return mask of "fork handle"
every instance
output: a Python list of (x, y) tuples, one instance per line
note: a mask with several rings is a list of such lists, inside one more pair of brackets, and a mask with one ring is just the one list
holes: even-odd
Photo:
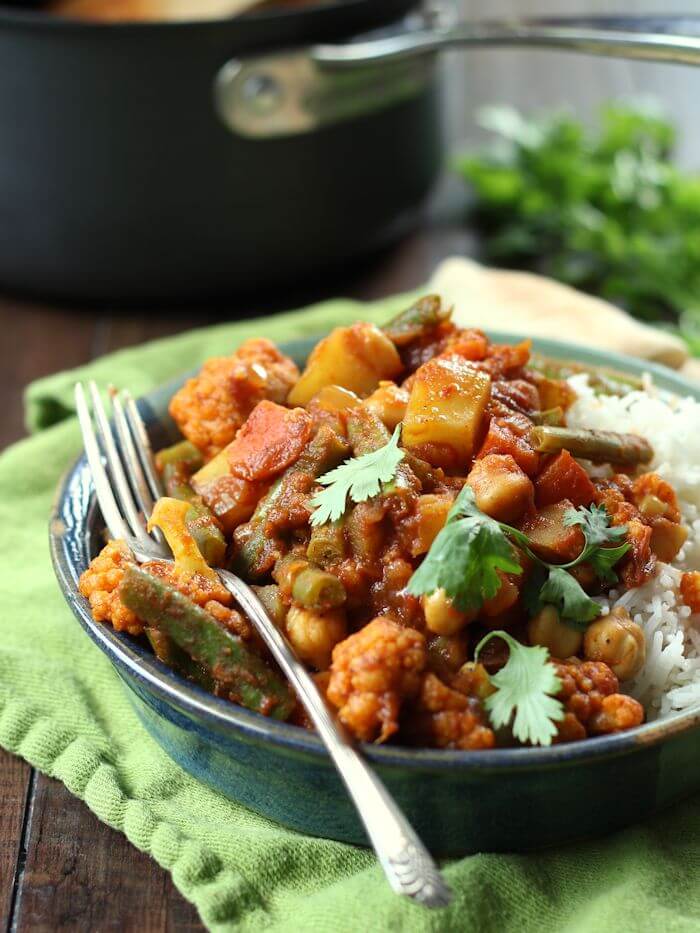
[(445, 906), (451, 900), (451, 893), (434, 861), (380, 779), (356, 750), (346, 730), (335, 720), (307, 670), (296, 657), (286, 638), (273, 623), (254, 591), (239, 578), (225, 571), (218, 571), (221, 580), (253, 622), (277, 662), (295, 689), (322, 739), (333, 762), (345, 784), (388, 880), (393, 890), (429, 907)]

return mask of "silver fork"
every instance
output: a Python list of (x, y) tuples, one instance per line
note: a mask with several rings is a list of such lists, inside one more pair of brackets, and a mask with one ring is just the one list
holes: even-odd
[[(255, 626), (275, 659), (301, 699), (348, 791), (393, 891), (431, 908), (443, 907), (450, 902), (452, 894), (434, 861), (382, 782), (358, 752), (344, 727), (335, 720), (307, 670), (298, 659), (286, 638), (273, 623), (253, 590), (241, 579), (227, 571), (217, 570), (220, 579)], [(75, 386), (76, 408), (98, 502), (111, 538), (125, 540), (138, 561), (171, 560), (171, 554), (161, 536), (152, 536), (147, 532), (145, 521), (150, 515), (156, 499), (162, 494), (149, 439), (135, 402), (128, 393), (110, 390), (116, 436), (113, 432), (95, 382), (89, 382), (89, 389), (97, 432), (93, 424), (85, 391), (81, 382)]]

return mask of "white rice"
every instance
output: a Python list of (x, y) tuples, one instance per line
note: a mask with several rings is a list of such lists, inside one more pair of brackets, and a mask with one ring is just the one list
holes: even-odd
[(647, 646), (646, 665), (634, 680), (621, 687), (645, 704), (648, 720), (663, 717), (674, 712), (700, 706), (700, 613), (692, 614), (681, 598), (679, 587), (683, 570), (700, 570), (700, 404), (691, 398), (676, 398), (660, 392), (647, 379), (645, 391), (634, 391), (624, 397), (596, 396), (590, 388), (586, 375), (576, 375), (569, 380), (579, 397), (567, 414), (569, 426), (634, 433), (647, 437), (654, 449), (654, 458), (649, 467), (673, 485), (678, 494), (683, 520), (689, 532), (687, 541), (672, 564), (659, 564), (655, 577), (639, 588), (612, 590), (601, 603), (604, 612), (616, 606), (623, 606), (644, 630)]

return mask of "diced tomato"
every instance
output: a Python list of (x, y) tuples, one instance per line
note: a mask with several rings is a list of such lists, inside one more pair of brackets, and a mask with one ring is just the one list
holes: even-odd
[(539, 467), (540, 457), (526, 438), (518, 436), (502, 419), (492, 418), (484, 441), (477, 455), (478, 460), (490, 454), (499, 454), (510, 455), (524, 472), (529, 476), (535, 475)]
[(288, 409), (265, 399), (256, 406), (228, 448), (228, 455), (232, 474), (242, 479), (256, 481), (269, 479), (283, 470), (297, 459), (309, 440), (312, 429), (312, 417), (302, 408)]
[(536, 503), (540, 507), (558, 502), (565, 498), (569, 499), (575, 506), (589, 505), (594, 499), (595, 489), (586, 472), (567, 450), (563, 450), (547, 463), (535, 482)]

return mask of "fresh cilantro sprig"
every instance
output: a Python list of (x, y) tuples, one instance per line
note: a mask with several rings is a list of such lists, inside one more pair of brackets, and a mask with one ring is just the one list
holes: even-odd
[(563, 621), (574, 626), (585, 626), (601, 614), (600, 605), (587, 595), (577, 580), (568, 571), (585, 562), (590, 563), (599, 579), (609, 583), (617, 580), (613, 567), (630, 547), (626, 541), (610, 548), (605, 546), (607, 542), (619, 540), (626, 532), (626, 526), (610, 527), (608, 514), (604, 507), (571, 509), (565, 515), (565, 525), (581, 525), (584, 537), (584, 547), (575, 559), (565, 564), (552, 564), (542, 559), (532, 548), (526, 535), (521, 531), (491, 518), (478, 509), (472, 489), (465, 485), (458, 496), (443, 529), (439, 533), (424, 560), (409, 581), (408, 592), (417, 596), (443, 589), (455, 606), (462, 611), (476, 609), (497, 593), (501, 583), (496, 570), (517, 574), (523, 572), (512, 545), (517, 544), (535, 564), (535, 569), (526, 586), (524, 596), (526, 606), (533, 614), (546, 604), (555, 605)]
[(555, 723), (564, 719), (564, 707), (556, 697), (562, 685), (554, 667), (549, 661), (549, 652), (542, 646), (524, 646), (505, 631), (492, 631), (485, 636), (476, 647), (475, 656), (476, 660), (487, 642), (496, 636), (508, 644), (509, 651), (508, 661), (491, 679), (491, 685), (497, 689), (484, 702), (494, 728), (511, 725), (513, 736), (521, 742), (549, 746), (557, 731)]
[(312, 526), (322, 525), (327, 522), (337, 520), (345, 513), (348, 497), (355, 503), (362, 502), (378, 494), (384, 484), (391, 482), (395, 477), (398, 465), (404, 459), (405, 451), (398, 446), (402, 426), (398, 424), (389, 442), (377, 450), (346, 461), (321, 477), (316, 481), (327, 488), (313, 497), (310, 504), (314, 509), (309, 520)]
[(523, 572), (513, 547), (498, 522), (478, 510), (471, 487), (464, 485), (448, 515), (445, 525), (437, 535), (426, 557), (409, 581), (408, 592), (417, 596), (443, 588), (457, 609), (464, 611), (480, 608), (484, 601), (495, 596), (502, 584), (496, 570), (518, 574)]

